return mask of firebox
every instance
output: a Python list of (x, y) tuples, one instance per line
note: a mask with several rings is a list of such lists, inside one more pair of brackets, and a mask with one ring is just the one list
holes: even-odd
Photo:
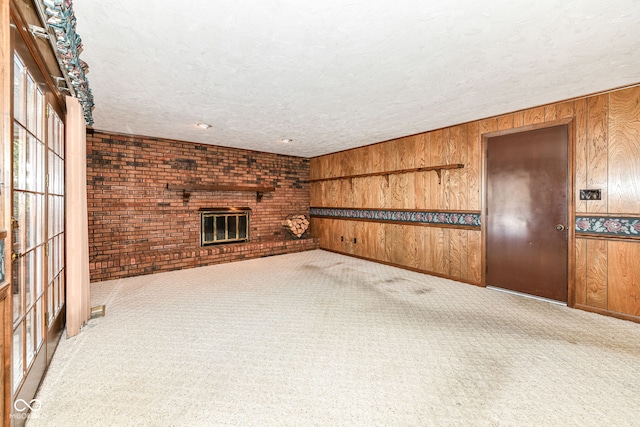
[(208, 245), (249, 241), (250, 219), (251, 208), (246, 207), (239, 208), (213, 208), (201, 209), (201, 246)]

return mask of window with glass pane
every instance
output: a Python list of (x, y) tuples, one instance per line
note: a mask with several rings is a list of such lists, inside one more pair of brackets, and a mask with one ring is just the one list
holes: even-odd
[(43, 321), (42, 321), (44, 313), (43, 312), (43, 298), (39, 298), (37, 305), (37, 316), (38, 321), (36, 324), (36, 350), (39, 350), (44, 340), (43, 331)]
[(44, 323), (43, 310), (45, 298), (45, 264), (47, 191), (45, 182), (47, 167), (45, 131), (45, 95), (17, 53), (14, 57), (14, 77), (13, 106), (14, 113), (13, 130), (14, 137), (12, 159), (13, 178), (12, 199), (12, 229), (13, 235), (12, 254), (13, 323), (13, 391), (17, 390), (35, 359), (44, 339), (43, 327)]
[(23, 365), (23, 344), (22, 333), (23, 323), (19, 323), (17, 327), (14, 328), (12, 348), (13, 380), (13, 391), (15, 391), (20, 383), (23, 377), (24, 372)]
[(49, 318), (55, 317), (64, 305), (64, 213), (64, 142), (63, 138), (64, 132), (64, 125), (55, 112), (51, 112), (48, 121), (50, 139), (48, 148), (49, 192), (48, 204), (49, 214), (48, 240), (49, 250), (48, 268), (49, 274), (48, 293), (50, 297), (49, 306)]
[(16, 55), (14, 58), (14, 98), (13, 102), (14, 116), (14, 120), (19, 123), (26, 124), (25, 117), (25, 98), (26, 94), (25, 87), (25, 67), (21, 59)]

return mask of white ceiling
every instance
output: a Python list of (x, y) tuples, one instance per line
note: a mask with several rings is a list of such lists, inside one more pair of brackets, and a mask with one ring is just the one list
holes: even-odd
[[(312, 1), (290, 0), (153, 0), (74, 0), (73, 5), (85, 50), (80, 57), (90, 65), (89, 81), (95, 98), (94, 127), (98, 129), (310, 157), (640, 82), (640, 0), (435, 0), (332, 0)], [(198, 122), (210, 123), (213, 127), (205, 131), (194, 125)], [(288, 145), (278, 141), (284, 137), (295, 140)]]

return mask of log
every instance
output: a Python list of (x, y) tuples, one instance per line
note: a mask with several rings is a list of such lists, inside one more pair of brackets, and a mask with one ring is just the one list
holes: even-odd
[(282, 223), (283, 227), (287, 228), (294, 235), (299, 238), (306, 232), (308, 228), (310, 223), (306, 216), (301, 214), (297, 215), (294, 215), (286, 219)]

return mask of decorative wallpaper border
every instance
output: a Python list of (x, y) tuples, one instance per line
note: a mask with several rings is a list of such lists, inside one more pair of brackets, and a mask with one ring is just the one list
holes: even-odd
[(62, 64), (79, 101), (83, 108), (85, 121), (87, 125), (93, 125), (93, 121), (92, 112), (95, 106), (93, 96), (86, 75), (88, 72), (88, 65), (78, 57), (82, 51), (82, 44), (80, 36), (76, 32), (76, 18), (73, 11), (72, 4), (72, 0), (44, 0), (43, 2), (46, 7), (45, 12), (48, 17), (47, 22), (48, 26), (52, 28), (56, 36), (55, 42), (57, 50), (56, 55)]
[(353, 209), (337, 208), (316, 208), (312, 207), (310, 210), (310, 216), (321, 217), (346, 218), (353, 219), (364, 219), (380, 221), (400, 222), (426, 224), (438, 224), (480, 227), (480, 214), (468, 212), (438, 212), (390, 210)]
[(614, 217), (592, 216), (580, 216), (576, 218), (575, 231), (578, 233), (585, 233), (615, 236), (629, 236), (640, 237), (640, 218), (636, 217)]
[[(324, 208), (310, 207), (310, 216), (317, 217), (323, 217), (398, 222), (425, 224), (438, 224), (477, 227), (481, 227), (481, 214), (474, 212), (444, 212), (388, 210), (334, 208)], [(575, 224), (575, 233), (583, 233), (616, 236), (627, 236), (640, 237), (640, 218), (635, 217), (577, 216)]]

